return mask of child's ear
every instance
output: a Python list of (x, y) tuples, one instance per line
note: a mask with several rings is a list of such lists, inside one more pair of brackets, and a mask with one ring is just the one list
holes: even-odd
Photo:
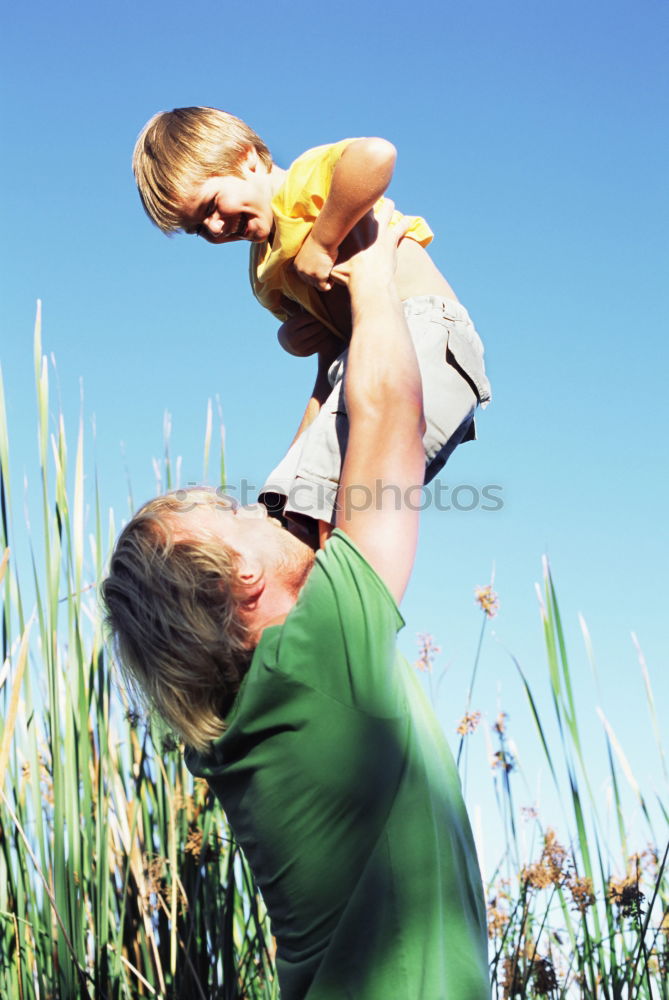
[(260, 162), (256, 148), (252, 146), (246, 152), (243, 162), (243, 166), (247, 169), (252, 172), (256, 171)]

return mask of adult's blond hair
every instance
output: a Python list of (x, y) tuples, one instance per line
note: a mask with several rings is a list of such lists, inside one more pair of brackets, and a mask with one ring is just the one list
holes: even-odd
[(149, 501), (134, 516), (119, 536), (111, 557), (109, 574), (100, 587), (108, 625), (118, 662), (131, 689), (150, 710), (154, 710), (187, 744), (201, 751), (225, 730), (225, 720), (252, 656), (250, 632), (238, 613), (243, 586), (238, 579), (238, 555), (207, 534), (197, 535), (179, 530), (179, 515), (190, 509), (184, 490)]
[(160, 113), (151, 118), (138, 136), (133, 155), (133, 170), (144, 209), (151, 220), (165, 233), (173, 233), (183, 228), (183, 219), (179, 210), (180, 201), (193, 187), (215, 175), (240, 175), (241, 164), (249, 150), (254, 148), (267, 169), (271, 169), (272, 159), (268, 148), (254, 131), (240, 119), (224, 111), (207, 107), (188, 107)]

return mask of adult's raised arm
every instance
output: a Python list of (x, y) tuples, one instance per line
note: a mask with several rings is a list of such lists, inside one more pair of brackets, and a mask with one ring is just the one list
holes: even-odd
[(424, 429), (422, 386), (418, 365), (395, 283), (396, 248), (404, 232), (403, 226), (389, 227), (393, 205), (389, 201), (374, 220), (371, 215), (364, 220), (370, 245), (333, 270), (333, 277), (347, 284), (351, 298), (353, 326), (345, 379), (345, 397), (349, 420), (349, 438), (340, 483), (336, 526), (349, 535), (399, 603), (404, 593), (413, 567), (418, 534), (420, 488), (424, 480), (425, 461), (422, 440)]

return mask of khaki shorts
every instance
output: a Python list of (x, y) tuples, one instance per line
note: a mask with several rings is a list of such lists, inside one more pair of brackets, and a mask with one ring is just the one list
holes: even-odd
[[(425, 483), (436, 476), (459, 443), (476, 438), (474, 415), (477, 405), (485, 407), (491, 398), (490, 384), (485, 374), (482, 344), (465, 308), (456, 301), (435, 296), (420, 296), (403, 302), (405, 315), (417, 356), (423, 385), (424, 409), (427, 428), (424, 438), (426, 462)], [(331, 366), (328, 375), (332, 390), (317, 417), (292, 446), (283, 460), (274, 470), (263, 487), (259, 499), (267, 504), (271, 513), (300, 518), (304, 517), (334, 523), (336, 511), (336, 495), (348, 437), (348, 423), (343, 390), (348, 351), (345, 351)]]

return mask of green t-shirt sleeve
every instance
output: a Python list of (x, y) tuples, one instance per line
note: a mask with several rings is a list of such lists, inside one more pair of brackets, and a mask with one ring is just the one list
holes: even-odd
[(274, 669), (348, 706), (378, 717), (395, 717), (406, 712), (404, 687), (400, 674), (405, 666), (396, 649), (396, 636), (404, 622), (394, 600), (386, 586), (345, 533), (337, 529), (319, 555), (294, 609), (284, 623), (276, 649)]

